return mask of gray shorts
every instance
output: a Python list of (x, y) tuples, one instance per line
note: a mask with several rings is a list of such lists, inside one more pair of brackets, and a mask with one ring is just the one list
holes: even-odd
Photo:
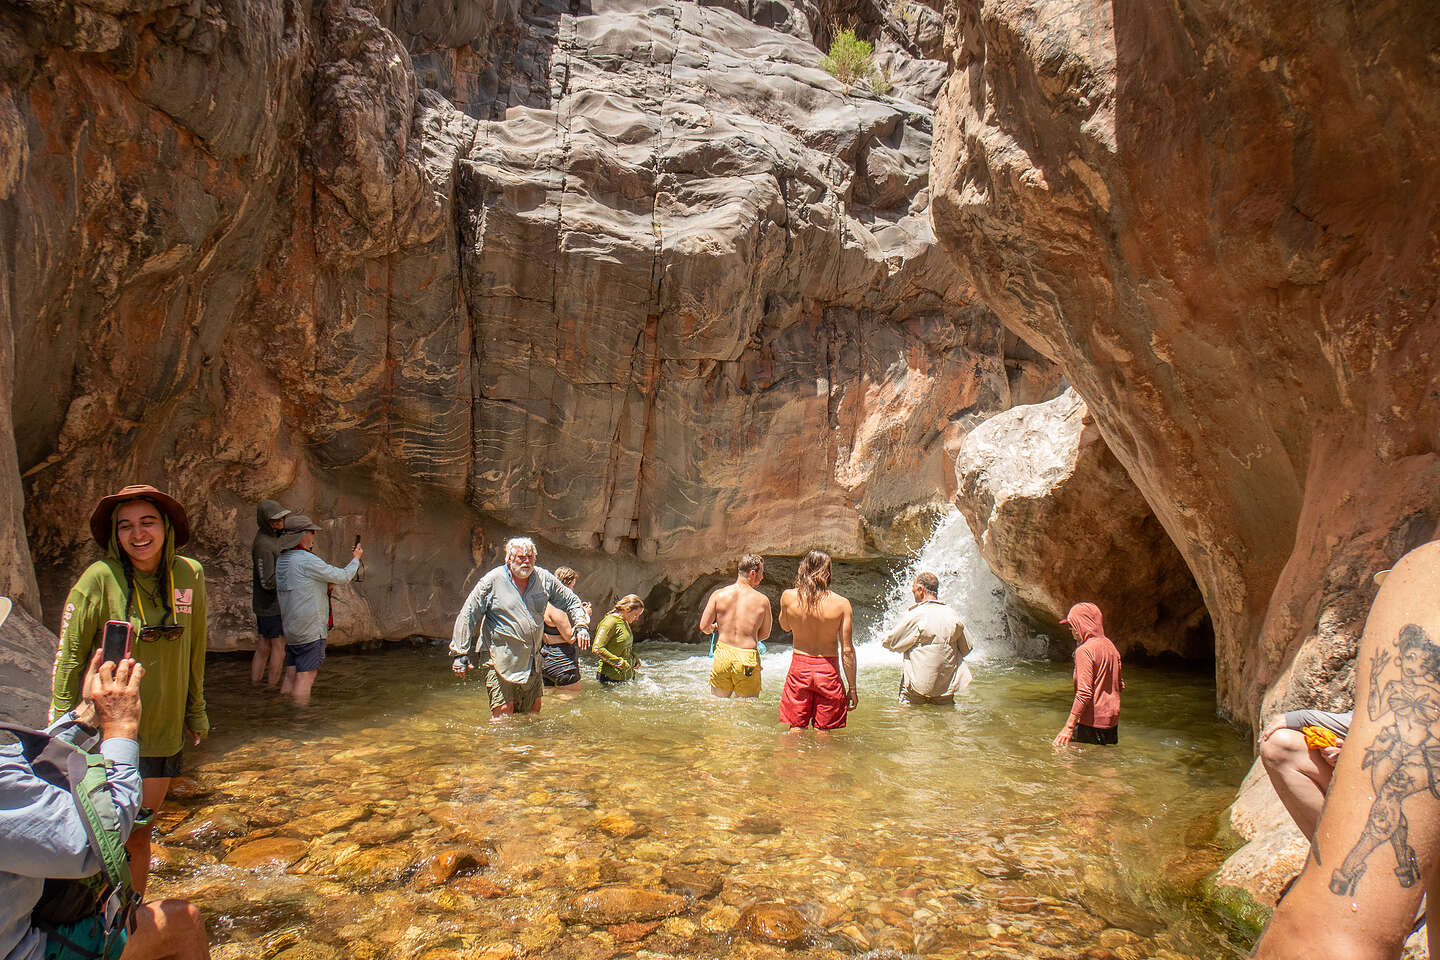
[(528, 680), (521, 683), (514, 683), (503, 679), (492, 666), (485, 669), (485, 683), (492, 711), (511, 703), (515, 713), (529, 713), (541, 699), (543, 692), (543, 684), (540, 668), (532, 668)]

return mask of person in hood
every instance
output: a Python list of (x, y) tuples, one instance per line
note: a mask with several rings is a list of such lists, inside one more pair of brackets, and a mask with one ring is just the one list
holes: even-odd
[(1055, 748), (1063, 748), (1073, 741), (1094, 744), (1116, 744), (1123, 682), (1120, 653), (1104, 632), (1100, 609), (1094, 603), (1082, 602), (1074, 605), (1061, 623), (1069, 626), (1078, 645), (1074, 657), (1074, 700), (1066, 723), (1053, 742)]
[(269, 687), (274, 688), (279, 685), (284, 666), (285, 642), (281, 612), (276, 587), (276, 563), (280, 553), (284, 518), (292, 512), (276, 501), (267, 499), (260, 502), (257, 509), (258, 532), (252, 543), (252, 608), (256, 618), (258, 638), (251, 668), (251, 684), (258, 685), (264, 677)]
[[(107, 620), (129, 621), (135, 631), (132, 657), (145, 668), (140, 690), (143, 709), (138, 728), (139, 762), (143, 806), (158, 813), (173, 778), (181, 773), (183, 741), (196, 745), (210, 730), (204, 694), (206, 634), (206, 591), (202, 564), (175, 552), (191, 538), (186, 512), (179, 502), (151, 485), (135, 484), (101, 499), (90, 517), (90, 530), (107, 557), (90, 565), (71, 588), (63, 610), (52, 684), (51, 722), (74, 708), (81, 701), (87, 666), (99, 644)], [(144, 894), (150, 863), (151, 826), (136, 826), (127, 842), (135, 891)]]

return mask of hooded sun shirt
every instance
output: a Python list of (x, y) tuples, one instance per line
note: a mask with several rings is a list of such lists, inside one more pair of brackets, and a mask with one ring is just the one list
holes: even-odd
[[(197, 561), (175, 554), (172, 524), (161, 510), (165, 531), (165, 543), (161, 564), (154, 575), (133, 571), (134, 592), (128, 586), (114, 512), (106, 559), (90, 564), (70, 590), (64, 608), (52, 683), (51, 722), (75, 706), (81, 698), (83, 678), (108, 620), (129, 620), (136, 633), (131, 656), (145, 667), (141, 688), (142, 709), (138, 737), (141, 757), (167, 757), (181, 751), (185, 727), (202, 737), (209, 733), (209, 725), (203, 689), (206, 645), (206, 597), (203, 567)], [(180, 636), (141, 640), (141, 626), (177, 623), (185, 629)], [(169, 594), (169, 611), (163, 600)]]
[(1101, 612), (1094, 603), (1083, 602), (1073, 606), (1066, 619), (1075, 629), (1080, 642), (1075, 652), (1074, 683), (1075, 694), (1070, 716), (1077, 723), (1108, 730), (1118, 724), (1123, 683), (1120, 655), (1111, 640), (1104, 634)]

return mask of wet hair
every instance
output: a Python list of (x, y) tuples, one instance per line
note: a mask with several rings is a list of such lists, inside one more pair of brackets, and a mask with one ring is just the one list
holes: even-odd
[(1440, 646), (1432, 642), (1422, 627), (1412, 623), (1402, 628), (1399, 637), (1399, 654), (1402, 658), (1409, 650), (1420, 650), (1424, 656), (1424, 671), (1433, 680), (1440, 681)]
[(828, 591), (831, 578), (831, 556), (822, 550), (812, 549), (805, 555), (800, 564), (796, 575), (795, 586), (800, 598), (802, 609), (814, 611), (821, 597)]
[(553, 572), (556, 577), (562, 584), (568, 588), (572, 588), (578, 580), (578, 573), (573, 569), (567, 566), (562, 566), (556, 568)]
[(763, 569), (763, 559), (759, 556), (755, 554), (746, 554), (740, 558), (738, 565), (738, 571), (741, 576), (746, 575), (752, 571)]
[(938, 578), (935, 574), (928, 572), (921, 572), (915, 576), (914, 583), (918, 585), (923, 589), (934, 596), (938, 597), (939, 587), (939, 582)]
[(513, 552), (524, 549), (538, 553), (538, 550), (533, 540), (527, 537), (516, 537), (506, 541), (504, 554), (507, 561)]
[(616, 601), (612, 609), (611, 613), (622, 613), (637, 610), (643, 611), (644, 607), (643, 601), (638, 595), (630, 594), (623, 597)]

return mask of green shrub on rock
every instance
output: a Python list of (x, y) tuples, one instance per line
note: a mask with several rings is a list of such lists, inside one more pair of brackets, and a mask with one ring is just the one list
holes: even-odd
[(877, 75), (873, 47), (870, 43), (857, 37), (853, 30), (848, 28), (838, 32), (832, 41), (828, 54), (821, 59), (820, 66), (846, 85), (853, 85), (861, 80), (871, 81)]

